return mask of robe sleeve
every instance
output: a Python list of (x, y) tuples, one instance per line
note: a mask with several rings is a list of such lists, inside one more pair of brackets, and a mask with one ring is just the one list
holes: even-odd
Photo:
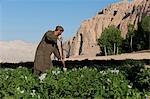
[(56, 46), (53, 53), (54, 53), (55, 56), (59, 59), (61, 59), (60, 53), (57, 45)]

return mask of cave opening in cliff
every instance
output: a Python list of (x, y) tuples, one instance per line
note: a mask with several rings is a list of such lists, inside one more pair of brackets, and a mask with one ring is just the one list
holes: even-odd
[(81, 33), (80, 35), (80, 46), (79, 51), (79, 55), (81, 55), (83, 43), (83, 37)]
[(114, 10), (113, 12), (113, 16), (115, 16), (117, 14), (117, 10)]

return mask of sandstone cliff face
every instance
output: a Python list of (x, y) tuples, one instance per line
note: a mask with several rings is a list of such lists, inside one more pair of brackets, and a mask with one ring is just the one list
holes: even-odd
[(121, 30), (122, 37), (126, 38), (125, 37), (127, 33), (128, 28), (128, 24), (134, 24), (135, 28), (137, 28), (138, 21), (139, 23), (142, 15), (150, 15), (150, 0), (133, 0), (132, 2), (128, 2), (128, 0), (124, 0), (124, 1), (114, 4), (112, 4), (108, 7), (97, 13), (93, 18), (83, 21), (75, 36), (71, 39), (70, 40), (65, 42), (63, 46), (64, 46), (64, 52), (66, 55), (66, 57), (77, 57), (82, 55), (87, 57), (94, 56), (101, 51), (98, 45), (97, 44), (97, 37), (98, 39), (101, 35), (102, 31), (106, 28), (111, 25), (115, 25), (117, 27)]

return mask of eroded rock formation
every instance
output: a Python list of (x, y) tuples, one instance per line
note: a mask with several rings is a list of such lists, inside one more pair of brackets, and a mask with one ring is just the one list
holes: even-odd
[(137, 28), (137, 24), (141, 21), (141, 16), (144, 15), (150, 15), (150, 0), (133, 0), (132, 2), (128, 2), (128, 0), (124, 0), (124, 1), (118, 3), (112, 4), (106, 8), (105, 8), (96, 14), (93, 18), (83, 21), (75, 36), (71, 39), (65, 42), (64, 45), (64, 52), (66, 55), (66, 57), (77, 57), (82, 55), (87, 57), (94, 56), (101, 51), (98, 45), (97, 44), (97, 37), (98, 39), (101, 35), (102, 31), (106, 28), (111, 25), (115, 25), (117, 27), (121, 30), (121, 34), (124, 39), (126, 35), (128, 28), (128, 24), (134, 24), (134, 27)]

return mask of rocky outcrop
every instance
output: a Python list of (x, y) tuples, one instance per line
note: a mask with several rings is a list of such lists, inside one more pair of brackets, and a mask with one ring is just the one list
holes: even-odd
[(93, 18), (83, 21), (75, 36), (71, 39), (70, 40), (65, 42), (63, 46), (64, 46), (64, 52), (66, 55), (66, 57), (77, 57), (81, 55), (84, 56), (88, 57), (91, 56), (95, 56), (97, 52), (98, 54), (100, 51), (100, 49), (98, 45), (97, 44), (97, 38), (99, 38), (104, 29), (111, 25), (115, 25), (117, 27), (121, 30), (121, 36), (125, 38), (128, 28), (128, 24), (134, 24), (135, 28), (137, 28), (138, 21), (139, 22), (140, 22), (142, 15), (150, 15), (150, 0), (133, 0), (132, 2), (128, 2), (128, 0), (124, 0), (124, 1), (114, 4), (112, 4), (106, 8), (96, 14)]

